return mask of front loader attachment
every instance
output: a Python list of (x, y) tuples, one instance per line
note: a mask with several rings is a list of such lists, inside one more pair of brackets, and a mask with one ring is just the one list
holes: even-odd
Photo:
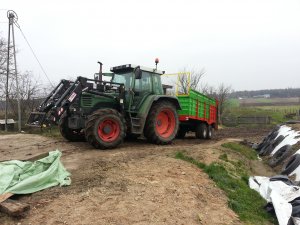
[(47, 127), (48, 123), (46, 122), (46, 118), (47, 114), (46, 112), (31, 112), (27, 122), (26, 125), (32, 127), (41, 127), (46, 125)]
[(61, 80), (60, 82), (42, 102), (39, 107), (37, 107), (35, 111), (31, 112), (27, 122), (26, 125), (32, 127), (36, 127), (49, 126), (50, 122), (47, 114), (51, 111), (53, 107), (59, 103), (60, 104), (63, 100), (62, 96), (66, 95), (67, 92), (74, 83), (74, 82), (66, 80)]

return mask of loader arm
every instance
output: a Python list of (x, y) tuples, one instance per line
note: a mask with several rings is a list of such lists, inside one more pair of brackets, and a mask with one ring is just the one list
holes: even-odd
[[(108, 98), (112, 98), (119, 102), (123, 102), (119, 105), (121, 106), (121, 111), (124, 110), (124, 106), (123, 101), (119, 100), (125, 98), (124, 93), (124, 85), (118, 83), (108, 82), (90, 79), (83, 77), (78, 77), (74, 82), (66, 80), (62, 80), (46, 98), (35, 111), (30, 114), (27, 124), (29, 126), (37, 127), (48, 126), (51, 124), (58, 124), (59, 121), (62, 115), (68, 110), (70, 106), (75, 100), (83, 92), (92, 93), (92, 94)], [(93, 83), (87, 81), (91, 81), (103, 87), (108, 84), (111, 86), (117, 85), (119, 89), (120, 95), (117, 97), (101, 92), (93, 88)]]
[(46, 126), (52, 123), (57, 123), (63, 113), (68, 107), (70, 103), (71, 103), (87, 84), (86, 79), (82, 78), (83, 77), (78, 77), (74, 82), (66, 80), (62, 80), (51, 92), (39, 106), (37, 107), (35, 111), (31, 113), (27, 122), (27, 125), (37, 127)]

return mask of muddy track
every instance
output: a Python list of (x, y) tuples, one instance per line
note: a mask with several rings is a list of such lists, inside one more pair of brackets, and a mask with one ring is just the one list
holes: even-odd
[(191, 136), (181, 140), (175, 140), (171, 145), (163, 146), (152, 145), (142, 140), (134, 142), (126, 142), (118, 149), (103, 151), (93, 149), (86, 142), (76, 143), (68, 142), (62, 139), (52, 139), (36, 135), (22, 134), (0, 136), (1, 145), (0, 150), (1, 155), (0, 160), (19, 159), (25, 159), (41, 153), (57, 149), (63, 152), (62, 162), (72, 175), (72, 185), (67, 187), (54, 187), (31, 195), (17, 196), (19, 200), (31, 204), (31, 210), (24, 218), (12, 219), (0, 213), (0, 224), (139, 224), (241, 224), (237, 216), (227, 205), (227, 199), (224, 193), (216, 187), (206, 174), (191, 164), (175, 159), (174, 156), (177, 151), (189, 151), (192, 156), (206, 163), (211, 162), (218, 159), (219, 153), (223, 151), (220, 143), (228, 142), (227, 138), (246, 138), (251, 136), (253, 140), (264, 134), (265, 131), (248, 132), (239, 130), (235, 132), (221, 130), (214, 140), (198, 140)]

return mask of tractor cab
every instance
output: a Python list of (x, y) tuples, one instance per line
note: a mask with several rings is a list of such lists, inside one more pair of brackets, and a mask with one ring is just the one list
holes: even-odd
[(163, 95), (163, 88), (161, 82), (161, 75), (165, 73), (156, 69), (139, 66), (131, 64), (127, 64), (125, 65), (117, 66), (110, 69), (113, 73), (112, 79), (111, 81), (116, 83), (120, 83), (124, 84), (125, 89), (125, 93), (127, 101), (125, 104), (125, 108), (130, 109), (134, 111), (139, 108), (139, 107), (149, 95)]
[(144, 91), (153, 93), (154, 94), (162, 94), (163, 92), (162, 86), (161, 84), (161, 80), (160, 76), (165, 73), (164, 72), (159, 70), (130, 64), (126, 64), (126, 65), (117, 66), (110, 69), (113, 73), (112, 80), (112, 82), (121, 83), (125, 84), (125, 90), (128, 90), (136, 92), (140, 92)]

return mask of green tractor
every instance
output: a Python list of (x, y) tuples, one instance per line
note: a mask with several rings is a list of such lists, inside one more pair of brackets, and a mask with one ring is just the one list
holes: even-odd
[(97, 149), (109, 149), (114, 148), (123, 142), (124, 138), (136, 138), (143, 134), (149, 142), (162, 145), (170, 143), (175, 137), (177, 133), (179, 125), (177, 110), (181, 109), (177, 98), (175, 97), (164, 95), (161, 79), (163, 72), (155, 69), (129, 64), (113, 67), (110, 69), (112, 73), (102, 73), (102, 63), (100, 63), (100, 72), (95, 75), (94, 79), (90, 79), (83, 77), (78, 77), (74, 82), (63, 79), (34, 112), (32, 112), (28, 120), (27, 124), (31, 126), (48, 126), (52, 124), (57, 124), (63, 137), (70, 141), (81, 141), (85, 140)]

